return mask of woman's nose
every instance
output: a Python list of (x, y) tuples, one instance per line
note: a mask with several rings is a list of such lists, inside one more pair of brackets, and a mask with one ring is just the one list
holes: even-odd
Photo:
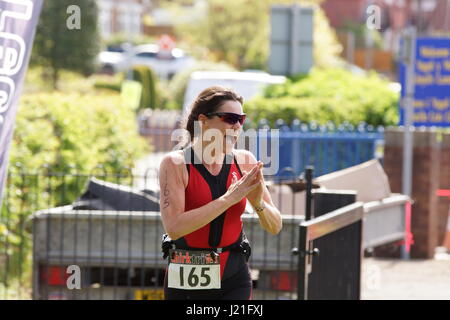
[(235, 123), (232, 127), (234, 130), (239, 130), (242, 126), (239, 121)]

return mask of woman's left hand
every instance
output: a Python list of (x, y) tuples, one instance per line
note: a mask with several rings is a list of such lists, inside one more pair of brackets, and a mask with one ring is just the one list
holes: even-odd
[[(258, 212), (255, 211), (258, 215), (260, 223), (263, 229), (274, 235), (278, 234), (282, 228), (282, 220), (281, 215), (279, 211), (274, 205), (271, 199), (270, 194), (266, 186), (262, 172), (263, 164), (261, 161), (256, 161), (252, 155), (249, 156), (255, 160), (251, 162), (255, 165), (246, 165), (245, 168), (247, 172), (258, 166), (259, 170), (255, 179), (259, 179), (259, 183), (251, 192), (247, 193), (246, 197), (253, 207), (254, 208), (263, 207), (264, 209)], [(246, 171), (242, 171), (243, 173)]]
[[(262, 172), (262, 168), (263, 164), (260, 160), (258, 163), (254, 165), (261, 166), (257, 175), (257, 179), (260, 181), (258, 186), (253, 190), (249, 193), (247, 194), (247, 198), (253, 206), (260, 206), (263, 199), (265, 185), (263, 176)], [(243, 174), (247, 173), (243, 170)]]

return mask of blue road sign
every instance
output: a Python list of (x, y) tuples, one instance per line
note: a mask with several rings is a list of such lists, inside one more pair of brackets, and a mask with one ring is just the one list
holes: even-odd
[[(450, 127), (450, 38), (428, 38), (417, 38), (416, 45), (415, 80), (414, 107), (413, 126), (423, 126)], [(399, 79), (402, 87), (401, 92), (402, 99), (405, 95), (406, 75), (406, 68), (404, 63), (400, 63)], [(400, 120), (399, 125), (404, 125), (404, 111), (401, 98), (400, 103)]]

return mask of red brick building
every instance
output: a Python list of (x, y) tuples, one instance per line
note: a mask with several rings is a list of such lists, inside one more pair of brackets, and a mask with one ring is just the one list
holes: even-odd
[(357, 24), (365, 24), (367, 17), (366, 8), (372, 4), (377, 5), (381, 11), (381, 31), (383, 34), (386, 48), (396, 51), (396, 42), (402, 29), (410, 24), (416, 25), (420, 34), (450, 34), (450, 2), (446, 0), (325, 0), (321, 5), (325, 12), (330, 22), (331, 26), (339, 30), (345, 28), (346, 24), (350, 23)]

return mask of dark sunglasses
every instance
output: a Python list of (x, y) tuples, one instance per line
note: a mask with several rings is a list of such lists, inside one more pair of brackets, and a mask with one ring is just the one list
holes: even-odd
[(217, 116), (223, 121), (229, 124), (233, 125), (237, 123), (238, 121), (242, 126), (246, 118), (246, 114), (239, 114), (227, 112), (218, 112), (216, 113), (209, 113), (205, 115), (209, 117), (213, 116)]

